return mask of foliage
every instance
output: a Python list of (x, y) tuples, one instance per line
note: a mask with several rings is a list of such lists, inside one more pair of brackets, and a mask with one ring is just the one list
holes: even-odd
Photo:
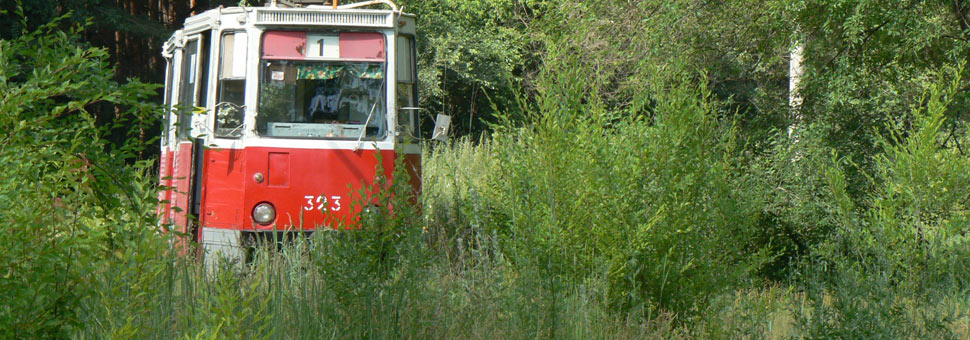
[(764, 153), (759, 153), (751, 158), (744, 169), (747, 173), (745, 186), (750, 196), (755, 198), (760, 211), (756, 212), (755, 229), (757, 242), (766, 246), (776, 257), (760, 269), (760, 275), (773, 280), (783, 280), (791, 275), (798, 262), (813, 255), (817, 245), (827, 240), (836, 228), (836, 218), (839, 207), (828, 188), (827, 172), (834, 167), (831, 149), (825, 145), (818, 127), (807, 123), (797, 136), (790, 136), (786, 133), (774, 133), (767, 140)]
[[(806, 46), (805, 104), (803, 109), (806, 120), (817, 121), (827, 143), (852, 161), (846, 173), (849, 178), (849, 193), (856, 198), (876, 184), (865, 180), (871, 174), (880, 148), (877, 141), (890, 135), (889, 126), (902, 122), (912, 125), (911, 107), (921, 105), (922, 94), (929, 85), (943, 81), (936, 71), (956, 64), (965, 59), (970, 47), (966, 38), (966, 3), (962, 1), (944, 2), (905, 1), (891, 4), (880, 1), (801, 1), (791, 3), (787, 14), (800, 27)], [(966, 120), (967, 97), (964, 90), (954, 94), (952, 109), (947, 115), (950, 122)], [(961, 86), (966, 87), (966, 79)]]
[[(967, 293), (970, 160), (966, 154), (966, 59), (969, 7), (964, 1), (892, 3), (872, 0), (576, 2), (439, 0), (402, 3), (418, 16), (422, 90), (432, 110), (456, 114), (460, 133), (489, 132), (448, 144), (429, 144), (424, 157), (421, 197), (414, 197), (400, 163), (392, 182), (382, 176), (360, 194), (360, 229), (325, 232), (282, 246), (256, 249), (251, 264), (208, 270), (193, 258), (178, 255), (154, 229), (155, 196), (148, 162), (136, 160), (146, 143), (105, 141), (106, 131), (128, 126), (126, 138), (147, 130), (156, 107), (146, 101), (154, 86), (115, 82), (104, 50), (87, 48), (64, 18), (0, 43), (0, 173), (0, 240), (9, 247), (0, 254), (0, 338), (178, 338), (182, 339), (407, 338), (964, 338), (970, 333)], [(802, 107), (788, 107), (788, 50), (797, 42), (807, 47)], [(94, 26), (155, 30), (109, 13)], [(27, 4), (21, 12), (54, 14), (63, 9), (44, 1)], [(85, 0), (65, 7), (103, 3)]]
[[(877, 188), (866, 196), (867, 206), (855, 205), (847, 192), (847, 177), (839, 165), (829, 168), (826, 177), (835, 207), (837, 229), (819, 245), (818, 256), (803, 269), (807, 291), (813, 295), (812, 312), (801, 321), (811, 336), (885, 338), (913, 337), (920, 338), (956, 338), (949, 325), (961, 314), (945, 308), (929, 308), (940, 302), (970, 279), (966, 266), (968, 260), (966, 231), (967, 227), (968, 195), (964, 189), (969, 183), (970, 160), (954, 147), (946, 147), (941, 129), (960, 83), (960, 68), (947, 86), (936, 85), (931, 88), (923, 106), (913, 108), (914, 125), (912, 130), (890, 125), (891, 137), (879, 141), (881, 152), (875, 162)], [(914, 316), (898, 305), (914, 305), (925, 311), (922, 315)]]
[(125, 105), (120, 114), (137, 122), (156, 112), (153, 105), (144, 102), (154, 87), (134, 81), (124, 84), (112, 82), (112, 71), (105, 62), (106, 52), (100, 49), (77, 47), (76, 31), (57, 31), (55, 21), (35, 31), (25, 32), (17, 39), (0, 41), (0, 127), (5, 133), (0, 138), (0, 175), (0, 202), (5, 208), (0, 213), (0, 240), (9, 247), (0, 254), (2, 269), (0, 288), (6, 296), (0, 309), (0, 328), (5, 338), (61, 338), (80, 325), (81, 309), (94, 294), (92, 279), (103, 274), (102, 265), (114, 258), (143, 259), (147, 256), (133, 250), (157, 252), (162, 249), (148, 247), (144, 238), (151, 235), (154, 207), (142, 170), (151, 163), (130, 163), (141, 148), (140, 144), (110, 145), (102, 139), (106, 127), (96, 126), (91, 108), (102, 102)]
[[(530, 126), (498, 130), (490, 144), (497, 168), (489, 180), (494, 196), (485, 198), (498, 205), (495, 219), (507, 223), (495, 226), (504, 237), (505, 247), (517, 265), (535, 264), (572, 282), (597, 273), (607, 276), (610, 302), (626, 308), (638, 308), (649, 314), (661, 308), (684, 314), (705, 303), (707, 297), (742, 281), (763, 259), (760, 246), (751, 242), (749, 206), (743, 195), (733, 153), (733, 129), (717, 121), (709, 93), (703, 88), (693, 88), (688, 77), (673, 82), (657, 76), (635, 101), (650, 102), (650, 116), (628, 116), (609, 110), (599, 99), (600, 75), (573, 57), (568, 49), (547, 54), (547, 69), (537, 77), (536, 105), (522, 111), (532, 112)], [(738, 269), (727, 274), (718, 268), (727, 266)]]
[[(434, 180), (445, 195), (435, 200), (431, 217), (444, 224), (448, 235), (504, 235), (503, 249), (517, 267), (524, 268), (528, 262), (547, 270), (546, 275), (587, 278), (606, 266), (607, 248), (596, 242), (637, 239), (623, 232), (624, 216), (633, 216), (654, 233), (643, 244), (663, 249), (662, 220), (682, 228), (691, 226), (691, 213), (700, 210), (705, 221), (722, 217), (735, 248), (720, 249), (726, 241), (689, 240), (683, 256), (723, 252), (739, 255), (746, 267), (711, 261), (739, 276), (723, 281), (690, 280), (691, 285), (676, 290), (700, 303), (720, 290), (715, 287), (740, 287), (737, 280), (754, 270), (765, 278), (790, 281), (815, 293), (803, 303), (830, 307), (834, 291), (847, 294), (839, 305), (855, 308), (861, 319), (817, 319), (822, 308), (801, 309), (795, 317), (823, 321), (800, 324), (806, 328), (849, 329), (859, 326), (877, 333), (830, 333), (848, 336), (904, 334), (927, 336), (944, 334), (926, 325), (943, 314), (928, 313), (894, 329), (883, 326), (928, 305), (897, 300), (898, 294), (918, 294), (929, 299), (954, 295), (963, 274), (941, 270), (928, 279), (923, 267), (944, 268), (924, 258), (947, 258), (938, 263), (963, 263), (965, 256), (954, 248), (927, 256), (926, 228), (962, 236), (962, 213), (947, 212), (961, 199), (962, 133), (963, 82), (955, 84), (936, 124), (936, 142), (907, 143), (904, 139), (923, 125), (914, 113), (928, 102), (920, 94), (944, 77), (937, 70), (955, 64), (964, 55), (958, 21), (966, 16), (962, 1), (951, 6), (918, 2), (885, 10), (870, 1), (762, 2), (646, 2), (564, 3), (546, 8), (531, 28), (540, 31), (543, 63), (514, 112), (526, 113), (500, 122), (493, 137), (471, 151), (468, 176), (455, 166), (453, 182)], [(676, 92), (680, 68), (705, 70), (708, 76), (688, 78), (680, 83), (712, 86), (716, 95), (704, 97), (708, 106), (678, 105), (705, 114), (691, 117), (692, 136), (681, 143), (719, 154), (720, 158), (674, 148), (682, 142), (673, 135), (648, 134), (664, 127), (663, 93), (671, 93), (668, 103), (687, 103), (691, 94)], [(645, 273), (639, 281), (610, 280), (609, 290), (649, 292), (645, 300), (681, 312), (690, 306), (665, 299), (652, 284), (665, 281), (664, 253), (655, 253), (646, 260), (625, 266)], [(790, 114), (787, 104), (787, 52), (796, 40), (809, 46), (806, 103), (800, 114)], [(871, 274), (868, 269), (837, 276), (858, 263), (830, 251), (858, 243), (880, 245), (879, 251), (862, 251), (859, 257), (893, 262), (886, 280), (859, 281)], [(901, 223), (918, 225), (893, 238), (849, 237), (845, 232)], [(948, 150), (943, 157), (935, 151), (905, 162), (894, 149), (895, 145), (944, 145)], [(881, 186), (901, 183), (887, 173), (907, 173), (911, 180), (888, 197), (907, 197), (915, 203), (884, 205)], [(654, 208), (649, 202), (674, 202), (689, 201), (687, 213), (625, 214), (627, 210)], [(738, 117), (740, 131), (706, 133), (704, 121), (713, 117)], [(738, 206), (698, 209), (696, 196), (679, 197), (680, 188), (716, 203), (718, 195)], [(932, 295), (927, 287), (875, 291), (881, 283), (920, 282), (935, 282)], [(659, 196), (649, 197), (650, 184), (628, 189), (640, 176), (656, 178)], [(692, 175), (665, 177), (656, 170), (677, 156), (676, 171)], [(617, 153), (631, 150), (651, 155), (617, 163)], [(952, 219), (950, 228), (920, 226), (928, 220)], [(888, 213), (904, 220), (875, 222), (863, 216), (883, 216)], [(855, 302), (869, 299), (882, 306), (868, 311)], [(709, 186), (693, 187), (683, 179), (704, 178)], [(848, 280), (842, 285), (815, 285), (816, 280)], [(899, 248), (902, 240), (919, 240), (915, 248)], [(638, 143), (640, 136), (626, 131), (638, 131), (656, 144)], [(682, 160), (700, 160), (699, 173)], [(704, 143), (709, 137), (741, 143)], [(960, 244), (961, 237), (946, 237), (946, 244)], [(824, 262), (805, 270), (798, 264)], [(605, 152), (600, 143), (622, 151)], [(794, 135), (777, 132), (791, 126)], [(453, 152), (468, 153), (464, 145)], [(442, 155), (436, 160), (454, 162)], [(850, 79), (866, 79), (866, 85)]]
[(544, 6), (540, 1), (528, 1), (434, 0), (430, 1), (400, 1), (401, 6), (418, 16), (417, 38), (420, 87), (422, 106), (432, 111), (430, 117), (437, 113), (454, 115), (454, 131), (459, 134), (477, 134), (483, 132), (488, 123), (494, 122), (497, 112), (491, 104), (495, 103), (500, 107), (506, 107), (514, 101), (513, 88), (523, 77), (527, 64), (535, 62), (528, 45), (536, 40), (529, 39), (528, 28), (537, 12)]
[(662, 68), (679, 64), (684, 68), (702, 71), (706, 87), (710, 89), (718, 116), (729, 117), (737, 122), (742, 142), (750, 144), (756, 150), (771, 134), (771, 128), (784, 128), (788, 121), (787, 96), (787, 53), (790, 43), (790, 22), (777, 18), (784, 15), (784, 2), (770, 1), (678, 1), (597, 2), (560, 2), (547, 11), (537, 29), (545, 36), (558, 37), (557, 44), (568, 44), (572, 52), (595, 72), (602, 88), (599, 95), (607, 107), (633, 115), (642, 114), (648, 104), (634, 100), (655, 78), (674, 80), (681, 76), (676, 72), (643, 72), (648, 64)]

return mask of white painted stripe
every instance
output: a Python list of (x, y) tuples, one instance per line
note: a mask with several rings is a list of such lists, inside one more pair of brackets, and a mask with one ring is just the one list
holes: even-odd
[[(337, 150), (354, 150), (358, 145), (357, 141), (328, 140), (286, 139), (276, 138), (255, 138), (233, 139), (223, 139), (215, 138), (206, 146), (211, 148), (230, 149), (242, 149), (248, 147), (268, 147), (279, 148)], [(388, 141), (372, 142), (365, 141), (360, 143), (359, 149), (368, 150), (395, 150), (395, 146), (399, 147), (401, 152), (405, 154), (421, 154), (422, 147), (418, 144), (397, 144), (389, 139)]]

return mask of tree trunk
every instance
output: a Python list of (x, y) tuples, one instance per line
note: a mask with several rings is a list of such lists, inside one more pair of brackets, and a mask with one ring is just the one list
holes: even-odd
[(803, 62), (804, 46), (801, 40), (795, 42), (794, 46), (790, 52), (789, 75), (789, 101), (791, 122), (788, 128), (789, 137), (793, 137), (799, 128), (802, 121), (801, 107), (803, 102), (803, 98), (800, 92), (801, 79), (804, 73), (802, 62)]

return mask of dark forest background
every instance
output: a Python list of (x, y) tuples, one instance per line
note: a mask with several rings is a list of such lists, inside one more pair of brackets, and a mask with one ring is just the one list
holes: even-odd
[[(223, 0), (1, 0), (0, 7), (6, 11), (0, 15), (0, 39), (13, 39), (50, 22), (59, 17), (67, 15), (59, 24), (63, 30), (76, 26), (85, 27), (76, 41), (81, 47), (101, 47), (108, 52), (108, 62), (115, 66), (114, 79), (120, 83), (135, 77), (145, 83), (164, 84), (165, 61), (161, 54), (161, 46), (175, 30), (179, 29), (186, 17), (220, 6), (236, 6), (240, 1)], [(99, 104), (103, 106), (93, 109), (100, 126), (114, 126), (115, 132), (108, 135), (108, 139), (116, 143), (124, 143), (127, 132), (136, 126), (134, 122), (119, 120), (121, 110), (109, 104)], [(161, 131), (160, 127), (142, 132), (142, 141), (147, 142), (155, 138)], [(157, 155), (158, 151), (148, 147), (141, 157), (148, 158)], [(162, 88), (158, 88), (154, 101), (160, 102)]]

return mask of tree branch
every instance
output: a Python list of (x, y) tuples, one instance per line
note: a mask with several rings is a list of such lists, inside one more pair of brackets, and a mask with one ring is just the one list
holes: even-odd
[[(871, 39), (874, 34), (882, 29), (886, 25), (894, 19), (895, 19), (895, 16), (890, 16), (881, 23), (871, 28), (867, 29), (864, 33), (864, 37), (860, 45), (864, 45)], [(836, 60), (852, 45), (848, 43), (837, 51), (836, 55), (832, 57), (829, 61), (825, 63), (826, 68), (831, 68)], [(907, 11), (912, 9), (919, 1), (913, 0), (915, 1), (910, 1), (908, 5), (902, 11)], [(953, 0), (956, 1), (963, 1), (961, 0)]]

